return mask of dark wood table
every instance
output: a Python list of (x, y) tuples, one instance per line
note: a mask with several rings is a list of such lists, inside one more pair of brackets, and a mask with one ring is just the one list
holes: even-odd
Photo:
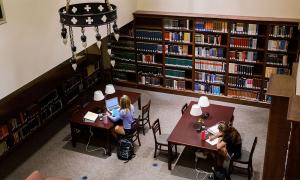
[[(188, 105), (188, 106), (185, 112), (180, 119), (170, 135), (168, 139), (168, 169), (171, 170), (172, 154), (172, 148), (171, 148), (173, 144), (179, 145), (183, 145), (212, 151), (217, 152), (216, 144), (213, 146), (205, 141), (201, 140), (200, 133), (196, 131), (193, 127), (194, 123), (200, 118), (191, 115), (190, 112), (192, 105), (198, 103), (193, 101)], [(233, 117), (234, 107), (230, 107), (212, 104), (208, 108), (203, 108), (204, 112), (208, 112), (210, 114), (207, 120), (204, 121), (204, 127), (208, 128), (220, 122), (220, 121), (224, 121), (225, 123), (229, 123), (233, 121)]]
[[(97, 119), (94, 123), (84, 122), (83, 119), (84, 115), (89, 111), (93, 111), (93, 110), (98, 108), (103, 109), (104, 103), (93, 102), (89, 102), (84, 108), (81, 108), (74, 112), (70, 120), (71, 133), (72, 139), (72, 143), (73, 147), (76, 147), (76, 143), (77, 139), (76, 129), (82, 127), (92, 127), (101, 130), (105, 131), (106, 137), (106, 145), (107, 153), (110, 157), (111, 153), (111, 144), (110, 140), (111, 130), (114, 126), (114, 123), (109, 120), (106, 124), (98, 118)], [(117, 97), (120, 99), (122, 95), (126, 95), (129, 96), (133, 105), (137, 100), (138, 102), (138, 108), (141, 109), (141, 93), (130, 92), (126, 91), (117, 90), (114, 94), (109, 95), (105, 98), (108, 99), (113, 97)]]

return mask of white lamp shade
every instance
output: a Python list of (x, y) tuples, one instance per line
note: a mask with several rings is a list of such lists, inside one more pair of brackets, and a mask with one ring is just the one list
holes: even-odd
[(111, 84), (107, 84), (105, 90), (105, 94), (111, 94), (115, 93), (115, 89), (113, 85)]
[(94, 92), (94, 101), (100, 101), (104, 99), (104, 95), (103, 95), (102, 91), (98, 90)]
[(208, 99), (207, 96), (201, 96), (199, 99), (198, 103), (200, 107), (208, 107), (210, 104)]
[(191, 109), (190, 114), (193, 116), (200, 116), (202, 113), (201, 107), (197, 104), (194, 104)]

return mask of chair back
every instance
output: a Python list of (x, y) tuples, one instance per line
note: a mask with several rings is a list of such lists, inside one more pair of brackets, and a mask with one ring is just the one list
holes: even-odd
[[(130, 134), (126, 134), (125, 137), (128, 138), (132, 138), (138, 134), (139, 132), (139, 130), (138, 119), (135, 119), (131, 124), (131, 130)], [(140, 116), (139, 117), (140, 119)]]
[(185, 103), (182, 108), (181, 111), (181, 112), (183, 115), (186, 110), (188, 106), (188, 105), (189, 104)]
[(149, 119), (147, 120), (151, 119), (149, 117), (150, 110), (151, 100), (149, 100), (147, 104), (142, 107), (142, 119)]
[(257, 137), (255, 137), (252, 147), (250, 153), (249, 158), (249, 162), (252, 161), (253, 154), (257, 143)]
[(157, 121), (156, 119), (152, 125), (152, 129), (155, 141), (155, 144), (157, 142), (156, 135), (156, 134), (158, 131), (160, 135), (161, 133), (161, 131), (159, 119), (157, 119)]

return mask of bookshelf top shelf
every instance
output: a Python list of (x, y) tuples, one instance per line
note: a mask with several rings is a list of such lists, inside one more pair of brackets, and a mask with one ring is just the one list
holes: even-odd
[(264, 17), (246, 16), (226, 15), (207, 14), (191, 13), (184, 13), (172, 12), (152, 11), (144, 11), (138, 10), (140, 11), (133, 12), (134, 16), (159, 16), (157, 17), (165, 16), (173, 18), (179, 17), (178, 18), (186, 17), (189, 18), (195, 18), (199, 19), (204, 18), (211, 19), (230, 20), (234, 20), (253, 21), (272, 22), (280, 22), (291, 23), (297, 25), (300, 21), (300, 19), (290, 18), (284, 18)]

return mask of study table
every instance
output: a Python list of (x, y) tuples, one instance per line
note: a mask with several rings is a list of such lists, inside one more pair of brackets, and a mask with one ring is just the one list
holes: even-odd
[[(81, 108), (80, 108), (74, 112), (73, 112), (71, 117), (70, 122), (72, 141), (72, 147), (76, 147), (77, 136), (76, 129), (79, 129), (83, 127), (92, 127), (96, 129), (101, 130), (105, 132), (106, 145), (107, 153), (110, 157), (111, 153), (111, 142), (110, 138), (111, 134), (111, 130), (114, 126), (114, 123), (109, 120), (105, 123), (98, 117), (95, 122), (89, 123), (91, 122), (85, 122), (83, 119), (86, 113), (89, 111), (93, 112), (94, 110), (98, 108), (100, 109), (104, 109), (104, 103), (94, 102), (89, 102), (85, 107)], [(131, 99), (131, 103), (134, 104), (137, 100), (138, 102), (138, 108), (141, 109), (141, 93), (131, 92), (119, 90), (115, 90), (117, 91), (113, 94), (105, 96), (107, 100), (113, 97), (118, 97), (118, 99), (120, 99), (122, 95), (127, 95)]]
[[(194, 101), (191, 101), (183, 115), (181, 117), (177, 124), (168, 138), (168, 169), (171, 170), (172, 156), (172, 145), (183, 145), (200, 149), (207, 150), (214, 152), (218, 152), (217, 151), (216, 145), (211, 145), (204, 140), (201, 140), (200, 133), (195, 130), (193, 126), (199, 118), (191, 115), (190, 112), (192, 105), (198, 103)], [(201, 108), (203, 112), (209, 112), (209, 117), (205, 120), (203, 125), (207, 128), (206, 129), (222, 121), (226, 123), (230, 123), (233, 121), (233, 117), (234, 107), (230, 107), (219, 105), (211, 104), (210, 106), (205, 108)]]

